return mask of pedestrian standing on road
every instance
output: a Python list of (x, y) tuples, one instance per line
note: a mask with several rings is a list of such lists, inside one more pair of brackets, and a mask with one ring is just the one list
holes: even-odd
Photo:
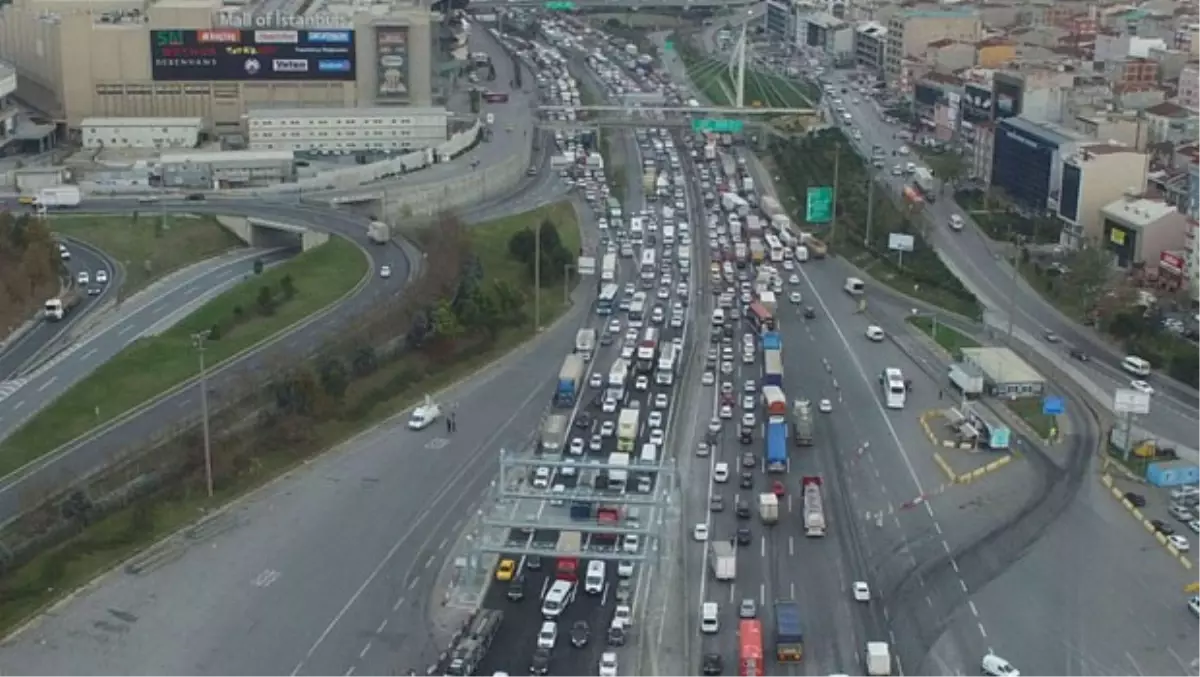
[(448, 434), (452, 432), (452, 421), (448, 416), (446, 419), (446, 431)]

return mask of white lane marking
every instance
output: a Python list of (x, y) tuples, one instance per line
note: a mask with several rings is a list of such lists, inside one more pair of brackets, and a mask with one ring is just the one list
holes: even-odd
[(961, 589), (964, 593), (968, 593), (968, 588), (965, 582), (965, 581), (960, 578), (959, 580)]
[(402, 606), (405, 601), (405, 597), (401, 596), (397, 600), (393, 605), (392, 610), (394, 612), (398, 611), (398, 609)]
[[(1126, 650), (1125, 655), (1129, 662), (1137, 673), (1140, 675), (1146, 674), (1141, 670), (1139, 666), (1131, 654)], [(981, 628), (982, 631), (982, 625)]]
[(359, 659), (363, 659), (373, 644), (369, 640), (359, 653)]
[(126, 324), (118, 329), (118, 335), (122, 336), (134, 330), (136, 328), (131, 324)]
[(87, 360), (91, 357), (97, 353), (97, 348), (92, 348), (83, 354), (81, 357), (82, 360)]
[(970, 609), (973, 615), (978, 618), (979, 614), (977, 609), (973, 600), (969, 600), (968, 603)]
[(350, 668), (344, 673), (344, 677), (350, 677), (354, 674), (355, 670), (355, 666), (350, 666)]
[(950, 562), (952, 567), (956, 574), (960, 573), (959, 572), (959, 567), (956, 560), (957, 559), (951, 558)]
[(13, 410), (15, 411), (20, 408), (25, 404), (25, 400), (20, 400), (14, 404)]
[(420, 579), (418, 578), (412, 578), (408, 586), (408, 590), (411, 590), (415, 588), (418, 583)]
[(252, 580), (252, 584), (257, 587), (264, 588), (268, 587), (276, 581), (277, 581), (280, 576), (280, 572), (272, 569), (265, 569)]
[(57, 376), (52, 376), (52, 377), (39, 386), (37, 389), (38, 392), (43, 392), (57, 381)]
[(376, 630), (376, 634), (382, 633), (388, 624), (388, 619), (384, 618), (379, 625)]

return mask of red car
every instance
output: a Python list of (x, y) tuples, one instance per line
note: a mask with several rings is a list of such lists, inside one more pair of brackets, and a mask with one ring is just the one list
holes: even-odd
[(781, 481), (775, 480), (772, 485), (772, 490), (775, 495), (780, 498), (784, 497), (785, 493), (785, 489), (784, 485)]

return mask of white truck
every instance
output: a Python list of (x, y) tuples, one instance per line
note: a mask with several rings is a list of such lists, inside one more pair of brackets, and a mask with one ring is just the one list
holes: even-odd
[(566, 443), (570, 419), (566, 414), (554, 414), (547, 417), (544, 422), (540, 434), (540, 453), (547, 454), (560, 454)]
[(590, 361), (594, 352), (596, 344), (596, 330), (591, 328), (585, 328), (578, 330), (575, 341), (575, 352), (585, 361)]
[(822, 484), (822, 478), (818, 476), (804, 476), (801, 483), (803, 491), (803, 502), (805, 534), (808, 537), (824, 537), (826, 530), (826, 521), (824, 515), (823, 497), (821, 492)]
[(374, 220), (368, 223), (367, 230), (367, 237), (372, 243), (379, 244), (386, 244), (391, 238), (391, 234), (390, 227), (385, 223)]
[(41, 188), (34, 198), (34, 204), (41, 208), (65, 208), (78, 206), (81, 202), (82, 198), (80, 190), (77, 186), (60, 185), (56, 186)]
[(613, 452), (609, 455), (608, 462), (608, 466), (614, 466), (607, 469), (608, 477), (608, 489), (616, 491), (620, 491), (625, 489), (629, 478), (630, 454), (626, 452)]
[(710, 564), (714, 577), (719, 581), (733, 581), (736, 577), (736, 548), (734, 544), (726, 540), (711, 541), (709, 545), (710, 555)]
[(979, 395), (983, 393), (984, 387), (984, 380), (981, 373), (970, 371), (962, 365), (955, 363), (950, 366), (948, 372), (949, 380), (965, 395)]
[(867, 674), (873, 677), (883, 676), (887, 676), (891, 674), (891, 667), (890, 648), (888, 642), (867, 642), (866, 647), (866, 654)]
[(763, 524), (772, 525), (778, 523), (779, 507), (778, 497), (773, 493), (767, 492), (759, 495), (759, 513)]
[(746, 193), (750, 193), (754, 192), (755, 186), (753, 178), (749, 176), (742, 177), (742, 191)]

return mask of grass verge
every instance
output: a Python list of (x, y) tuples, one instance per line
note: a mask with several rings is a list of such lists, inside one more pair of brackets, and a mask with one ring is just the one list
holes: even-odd
[(168, 215), (165, 220), (158, 214), (124, 215), (53, 215), (49, 225), (53, 231), (82, 241), (99, 249), (120, 263), (126, 270), (121, 292), (124, 297), (128, 297), (167, 274), (241, 246), (242, 242), (210, 216)]
[[(129, 506), (91, 524), (64, 544), (42, 553), (0, 577), (0, 634), (5, 634), (71, 592), (155, 542), (301, 464), (304, 460), (409, 407), (424, 394), (438, 391), (508, 353), (535, 335), (533, 326), (504, 329), (488, 349), (451, 364), (434, 366), (416, 353), (387, 364), (367, 378), (352, 381), (345, 396), (351, 401), (367, 401), (371, 406), (354, 408), (363, 414), (353, 420), (329, 420), (316, 425), (305, 439), (304, 449), (260, 454), (253, 465), (218, 484), (211, 500), (201, 491), (178, 490), (163, 497)], [(532, 227), (549, 217), (557, 226), (564, 246), (578, 246), (581, 233), (571, 204), (559, 202), (522, 215), (515, 215), (476, 226), (471, 233), (472, 245), (488, 277), (498, 276), (513, 282), (526, 296), (526, 311), (532, 315), (532, 285), (522, 265), (506, 257), (508, 239), (520, 228)], [(557, 294), (542, 294), (542, 323), (550, 324), (568, 309)], [(392, 384), (400, 384), (387, 397), (378, 396)]]
[(24, 424), (18, 431), (0, 444), (0, 474), (6, 474), (105, 423), (195, 375), (199, 364), (192, 337), (199, 331), (212, 331), (206, 345), (206, 361), (213, 366), (324, 308), (354, 287), (367, 271), (367, 263), (358, 246), (340, 238), (331, 238), (328, 243), (245, 281), (212, 300), (162, 334), (135, 341)]
[(1034, 430), (1036, 434), (1044, 440), (1052, 439), (1057, 433), (1057, 416), (1044, 414), (1042, 410), (1042, 398), (1022, 398), (1014, 400), (1004, 400), (1004, 405), (1024, 421)]
[(907, 318), (907, 322), (934, 340), (937, 344), (950, 353), (954, 359), (959, 359), (962, 348), (973, 348), (980, 347), (981, 343), (951, 327), (941, 324), (935, 325), (931, 317), (920, 316)]

